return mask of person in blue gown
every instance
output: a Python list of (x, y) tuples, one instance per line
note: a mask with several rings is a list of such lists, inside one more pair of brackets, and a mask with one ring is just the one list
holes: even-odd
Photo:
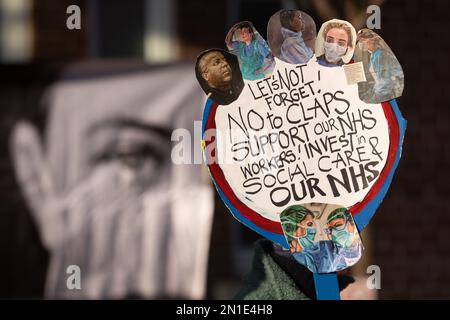
[(303, 33), (305, 29), (305, 23), (301, 16), (301, 12), (297, 10), (285, 10), (280, 12), (281, 33), (282, 33), (284, 39), (281, 48), (280, 60), (293, 64), (305, 64), (313, 57), (314, 53), (312, 49), (306, 45), (303, 37)]
[[(247, 80), (255, 80), (262, 79), (271, 74), (275, 65), (275, 62), (272, 54), (266, 42), (254, 29), (250, 22), (243, 22), (234, 26), (229, 32), (225, 41), (230, 52), (237, 56), (243, 78)], [(238, 36), (234, 35), (239, 32)], [(236, 40), (238, 38), (241, 40)]]

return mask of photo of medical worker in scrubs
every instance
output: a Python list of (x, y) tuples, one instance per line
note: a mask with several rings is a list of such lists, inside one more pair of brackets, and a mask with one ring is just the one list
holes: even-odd
[(251, 22), (245, 21), (247, 22), (241, 22), (233, 26), (228, 33), (225, 40), (228, 50), (237, 56), (242, 74), (245, 80), (255, 80), (262, 79), (271, 74), (275, 66), (275, 62), (272, 54), (266, 42), (256, 30), (253, 26)]
[(291, 253), (298, 262), (307, 267), (310, 271), (318, 273), (326, 273), (340, 271), (355, 264), (361, 257), (363, 248), (362, 242), (352, 216), (345, 208), (336, 205), (311, 203), (302, 205), (293, 205), (286, 208), (280, 215), (281, 224), (286, 238), (289, 244)]
[(268, 26), (268, 40), (270, 48), (273, 54), (282, 61), (293, 64), (305, 64), (314, 56), (314, 47), (316, 36), (316, 26), (312, 18), (307, 14), (298, 10), (281, 10), (273, 15), (269, 21)]
[(341, 66), (347, 63), (352, 59), (355, 48), (356, 40), (356, 32), (353, 26), (349, 22), (337, 19), (333, 19), (324, 23), (319, 30), (315, 45), (315, 53), (317, 57), (317, 61), (320, 65), (328, 67), (334, 67)]
[(404, 84), (404, 76), (402, 68), (400, 64), (390, 48), (379, 35), (369, 29), (363, 29), (358, 32), (357, 39), (357, 44), (354, 57), (355, 62), (363, 62), (364, 69), (367, 81), (358, 83), (359, 98), (368, 103), (379, 103), (393, 99), (402, 95)]
[(326, 231), (334, 245), (336, 253), (333, 260), (332, 269), (341, 270), (356, 263), (361, 257), (363, 248), (361, 239), (358, 232), (356, 225), (350, 212), (344, 208), (338, 208), (329, 213), (326, 219)]

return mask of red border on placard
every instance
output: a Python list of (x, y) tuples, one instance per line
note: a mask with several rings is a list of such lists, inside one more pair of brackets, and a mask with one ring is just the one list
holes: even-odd
[[(205, 141), (205, 147), (204, 151), (206, 155), (207, 163), (211, 173), (217, 185), (237, 210), (245, 217), (261, 228), (269, 232), (283, 234), (282, 228), (280, 223), (263, 217), (240, 201), (235, 194), (225, 178), (222, 170), (213, 157), (207, 152), (210, 144), (215, 144), (216, 140), (211, 141)], [(387, 161), (377, 180), (370, 190), (366, 195), (362, 201), (348, 208), (354, 217), (374, 198), (381, 188), (390, 172), (395, 161), (399, 145), (399, 124), (394, 111), (389, 102), (383, 102), (382, 106), (388, 125), (390, 142)], [(216, 129), (215, 117), (218, 106), (215, 102), (213, 102), (206, 122), (205, 131), (209, 129)]]
[(399, 145), (399, 125), (394, 111), (391, 106), (389, 102), (383, 102), (382, 105), (385, 116), (388, 122), (389, 135), (390, 141), (388, 156), (385, 166), (380, 174), (380, 176), (361, 202), (357, 203), (351, 207), (350, 206), (349, 210), (354, 217), (374, 198), (381, 188), (390, 172), (396, 158)]

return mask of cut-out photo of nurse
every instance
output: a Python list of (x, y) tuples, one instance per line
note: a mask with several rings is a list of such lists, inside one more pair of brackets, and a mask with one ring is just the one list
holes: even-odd
[(312, 204), (294, 205), (287, 207), (280, 215), (281, 222), (283, 231), (288, 242), (293, 257), (301, 264), (305, 266), (311, 271), (317, 273), (326, 273), (339, 271), (347, 268), (355, 264), (361, 257), (363, 248), (361, 239), (352, 216), (348, 210), (340, 206), (329, 204)]
[(337, 19), (333, 19), (326, 22), (322, 25), (318, 33), (315, 45), (315, 53), (317, 57), (317, 61), (320, 65), (328, 67), (334, 67), (341, 66), (347, 63), (352, 59), (356, 43), (356, 32), (353, 26), (347, 21)]
[(392, 51), (382, 38), (370, 29), (363, 29), (358, 32), (357, 41), (354, 57), (355, 62), (363, 62), (365, 74), (367, 81), (358, 83), (359, 98), (366, 103), (379, 103), (393, 99), (402, 95), (404, 84), (404, 75), (400, 64)]
[(266, 76), (270, 76), (275, 66), (275, 61), (271, 52), (266, 42), (256, 30), (251, 22), (247, 21), (238, 23), (231, 28), (227, 35), (225, 40), (228, 50), (237, 56), (242, 75), (245, 80), (256, 80), (265, 78)]
[(307, 14), (298, 10), (281, 10), (273, 15), (269, 21), (268, 26), (268, 40), (270, 48), (275, 56), (285, 62), (293, 64), (305, 64), (314, 56), (314, 48), (316, 37), (316, 26), (312, 18)]

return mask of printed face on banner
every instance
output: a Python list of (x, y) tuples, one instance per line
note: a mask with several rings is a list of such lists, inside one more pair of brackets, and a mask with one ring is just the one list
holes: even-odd
[(317, 203), (310, 203), (301, 205), (293, 205), (288, 207), (281, 213), (280, 218), (284, 234), (295, 259), (313, 272), (322, 273), (337, 272), (353, 265), (360, 259), (363, 248), (362, 242), (352, 216), (346, 209), (336, 205)]
[(347, 21), (337, 19), (333, 19), (324, 23), (319, 30), (315, 45), (315, 53), (317, 57), (317, 62), (322, 65), (328, 67), (334, 67), (341, 66), (350, 61), (354, 53), (356, 41), (356, 32), (353, 26)]

